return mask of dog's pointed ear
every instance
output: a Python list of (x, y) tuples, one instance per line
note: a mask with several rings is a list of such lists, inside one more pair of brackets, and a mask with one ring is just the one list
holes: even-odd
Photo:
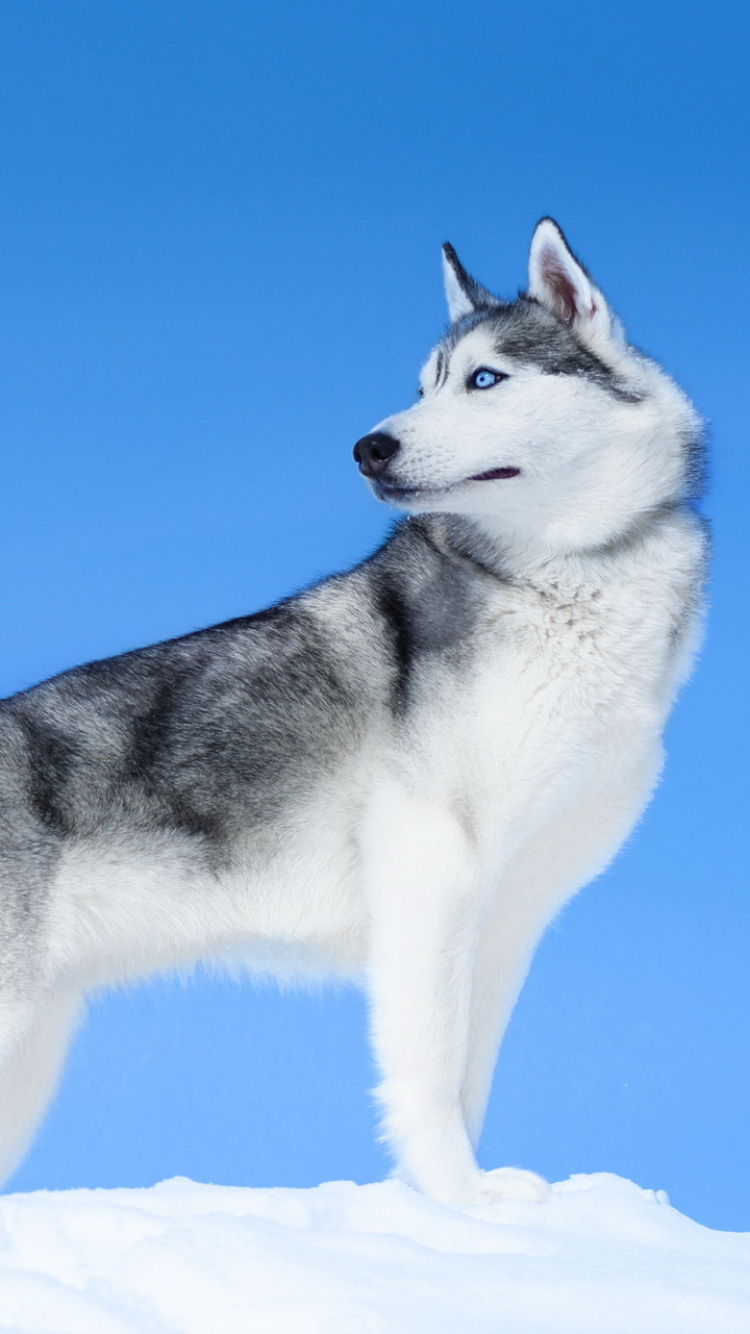
[(496, 298), (472, 278), (463, 267), (451, 243), (445, 243), (442, 248), (443, 270), (445, 289), (451, 323), (480, 309), (492, 307), (499, 304)]
[(573, 254), (559, 226), (550, 218), (544, 218), (537, 225), (532, 240), (529, 259), (529, 295), (585, 340), (592, 343), (612, 342), (621, 344), (624, 337), (619, 321), (610, 309), (601, 291), (594, 283), (586, 270)]

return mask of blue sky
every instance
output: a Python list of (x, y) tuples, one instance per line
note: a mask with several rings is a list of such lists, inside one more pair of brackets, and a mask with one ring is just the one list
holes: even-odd
[[(613, 1170), (669, 1192), (675, 1204), (712, 1226), (750, 1228), (747, 772), (748, 219), (748, 7), (740, 3), (493, 4), (377, 0), (285, 4), (7, 0), (0, 15), (0, 432), (3, 462), (0, 684), (5, 694), (71, 665), (243, 613), (368, 553), (390, 521), (366, 492), (349, 457), (352, 443), (378, 419), (412, 401), (419, 363), (445, 322), (438, 248), (448, 238), (483, 283), (506, 295), (523, 285), (529, 236), (538, 216), (553, 213), (618, 310), (635, 342), (659, 357), (693, 396), (710, 423), (716, 557), (708, 647), (669, 727), (667, 775), (645, 820), (611, 871), (570, 906), (541, 946), (502, 1054), (481, 1154), (487, 1165), (513, 1161), (558, 1178), (576, 1171)], [(286, 994), (204, 976), (94, 999), (55, 1105), (14, 1187), (145, 1184), (176, 1172), (223, 1183), (308, 1185), (333, 1176), (370, 1180), (386, 1166), (374, 1141), (363, 1008), (355, 993)]]

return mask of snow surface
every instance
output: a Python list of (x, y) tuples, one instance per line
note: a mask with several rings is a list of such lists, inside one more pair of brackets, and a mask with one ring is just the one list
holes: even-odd
[(670, 1207), (662, 1193), (644, 1190), (612, 1174), (595, 1174), (559, 1183), (544, 1205), (506, 1203), (458, 1212), (438, 1206), (395, 1181), (365, 1186), (339, 1181), (310, 1190), (219, 1188), (178, 1178), (149, 1189), (81, 1190), (0, 1196), (0, 1329), (29, 1334), (357, 1334), (750, 1334), (750, 1234), (716, 1232), (702, 1227)]

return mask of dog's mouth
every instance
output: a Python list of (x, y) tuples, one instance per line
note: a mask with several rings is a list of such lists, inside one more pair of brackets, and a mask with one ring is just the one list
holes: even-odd
[(406, 503), (417, 500), (424, 501), (444, 495), (454, 490), (456, 485), (460, 486), (472, 482), (512, 479), (520, 475), (520, 467), (498, 467), (473, 475), (461, 482), (445, 487), (433, 488), (401, 485), (389, 482), (381, 477), (372, 483), (379, 499), (392, 503)]
[(516, 467), (500, 467), (491, 469), (476, 475), (471, 476), (468, 480), (476, 482), (514, 478), (520, 474), (520, 469)]
[(402, 486), (390, 483), (378, 478), (373, 484), (373, 488), (379, 500), (397, 504), (412, 501), (418, 499), (423, 500), (444, 494), (445, 488), (436, 489)]

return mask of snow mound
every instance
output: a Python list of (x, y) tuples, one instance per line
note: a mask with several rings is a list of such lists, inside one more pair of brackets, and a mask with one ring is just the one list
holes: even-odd
[(150, 1189), (78, 1190), (0, 1196), (0, 1329), (22, 1334), (344, 1334), (542, 1334), (735, 1334), (750, 1328), (750, 1234), (715, 1233), (671, 1209), (665, 1197), (607, 1173), (560, 1182), (544, 1205), (505, 1203), (458, 1212), (436, 1205), (395, 1181), (366, 1186), (337, 1181), (311, 1190), (218, 1188), (178, 1178)]

